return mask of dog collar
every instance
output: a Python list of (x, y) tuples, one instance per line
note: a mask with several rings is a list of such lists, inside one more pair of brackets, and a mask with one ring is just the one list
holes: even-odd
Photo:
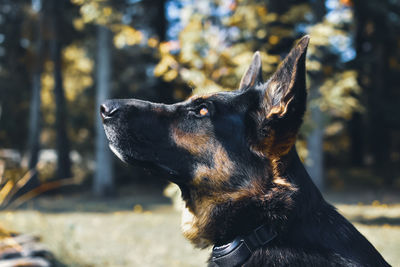
[(277, 236), (276, 232), (272, 231), (267, 225), (262, 225), (254, 230), (249, 234), (245, 236), (239, 236), (234, 239), (230, 242), (226, 244), (219, 246), (214, 246), (212, 252), (212, 256), (211, 261), (215, 264), (220, 267), (231, 267), (238, 266), (244, 263), (251, 255), (257, 249), (262, 247), (271, 241)]

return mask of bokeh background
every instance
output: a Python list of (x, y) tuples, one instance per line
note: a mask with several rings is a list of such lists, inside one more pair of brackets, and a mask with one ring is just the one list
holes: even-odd
[(270, 76), (298, 38), (306, 34), (312, 36), (307, 61), (308, 109), (296, 146), (310, 174), (327, 199), (335, 204), (378, 249), (393, 266), (400, 266), (400, 85), (400, 1), (396, 0), (93, 0), (0, 0), (0, 264), (7, 249), (21, 250), (21, 241), (13, 242), (19, 234), (36, 235), (56, 259), (59, 266), (205, 266), (207, 251), (196, 250), (181, 236), (179, 228), (179, 192), (154, 174), (143, 169), (124, 165), (110, 153), (98, 115), (99, 105), (106, 98), (136, 98), (167, 103), (180, 101), (193, 94), (235, 89), (255, 50), (261, 52), (265, 79)]

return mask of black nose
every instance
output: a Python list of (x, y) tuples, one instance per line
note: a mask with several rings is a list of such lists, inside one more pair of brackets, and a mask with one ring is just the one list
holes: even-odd
[(119, 108), (114, 105), (110, 105), (112, 104), (106, 102), (100, 106), (100, 114), (103, 121), (106, 119), (110, 118), (116, 114)]

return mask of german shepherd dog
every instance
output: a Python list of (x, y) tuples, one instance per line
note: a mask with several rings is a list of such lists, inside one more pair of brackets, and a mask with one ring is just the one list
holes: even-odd
[(183, 102), (170, 105), (133, 99), (125, 100), (107, 100), (100, 108), (105, 130), (111, 150), (122, 160), (130, 164), (137, 164), (164, 171), (169, 179), (180, 187), (186, 206), (183, 216), (182, 226), (184, 236), (197, 246), (203, 248), (214, 245), (208, 266), (390, 266), (365, 237), (332, 206), (326, 202), (310, 178), (299, 158), (294, 145), (306, 106), (306, 76), (305, 61), (309, 37), (305, 36), (298, 42), (268, 81), (263, 83), (260, 53), (256, 52), (250, 65), (236, 91), (194, 96)]

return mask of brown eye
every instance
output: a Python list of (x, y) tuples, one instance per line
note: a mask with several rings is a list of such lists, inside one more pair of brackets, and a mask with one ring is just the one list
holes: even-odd
[(209, 112), (207, 108), (206, 107), (202, 107), (199, 111), (199, 115), (202, 116), (206, 116)]

